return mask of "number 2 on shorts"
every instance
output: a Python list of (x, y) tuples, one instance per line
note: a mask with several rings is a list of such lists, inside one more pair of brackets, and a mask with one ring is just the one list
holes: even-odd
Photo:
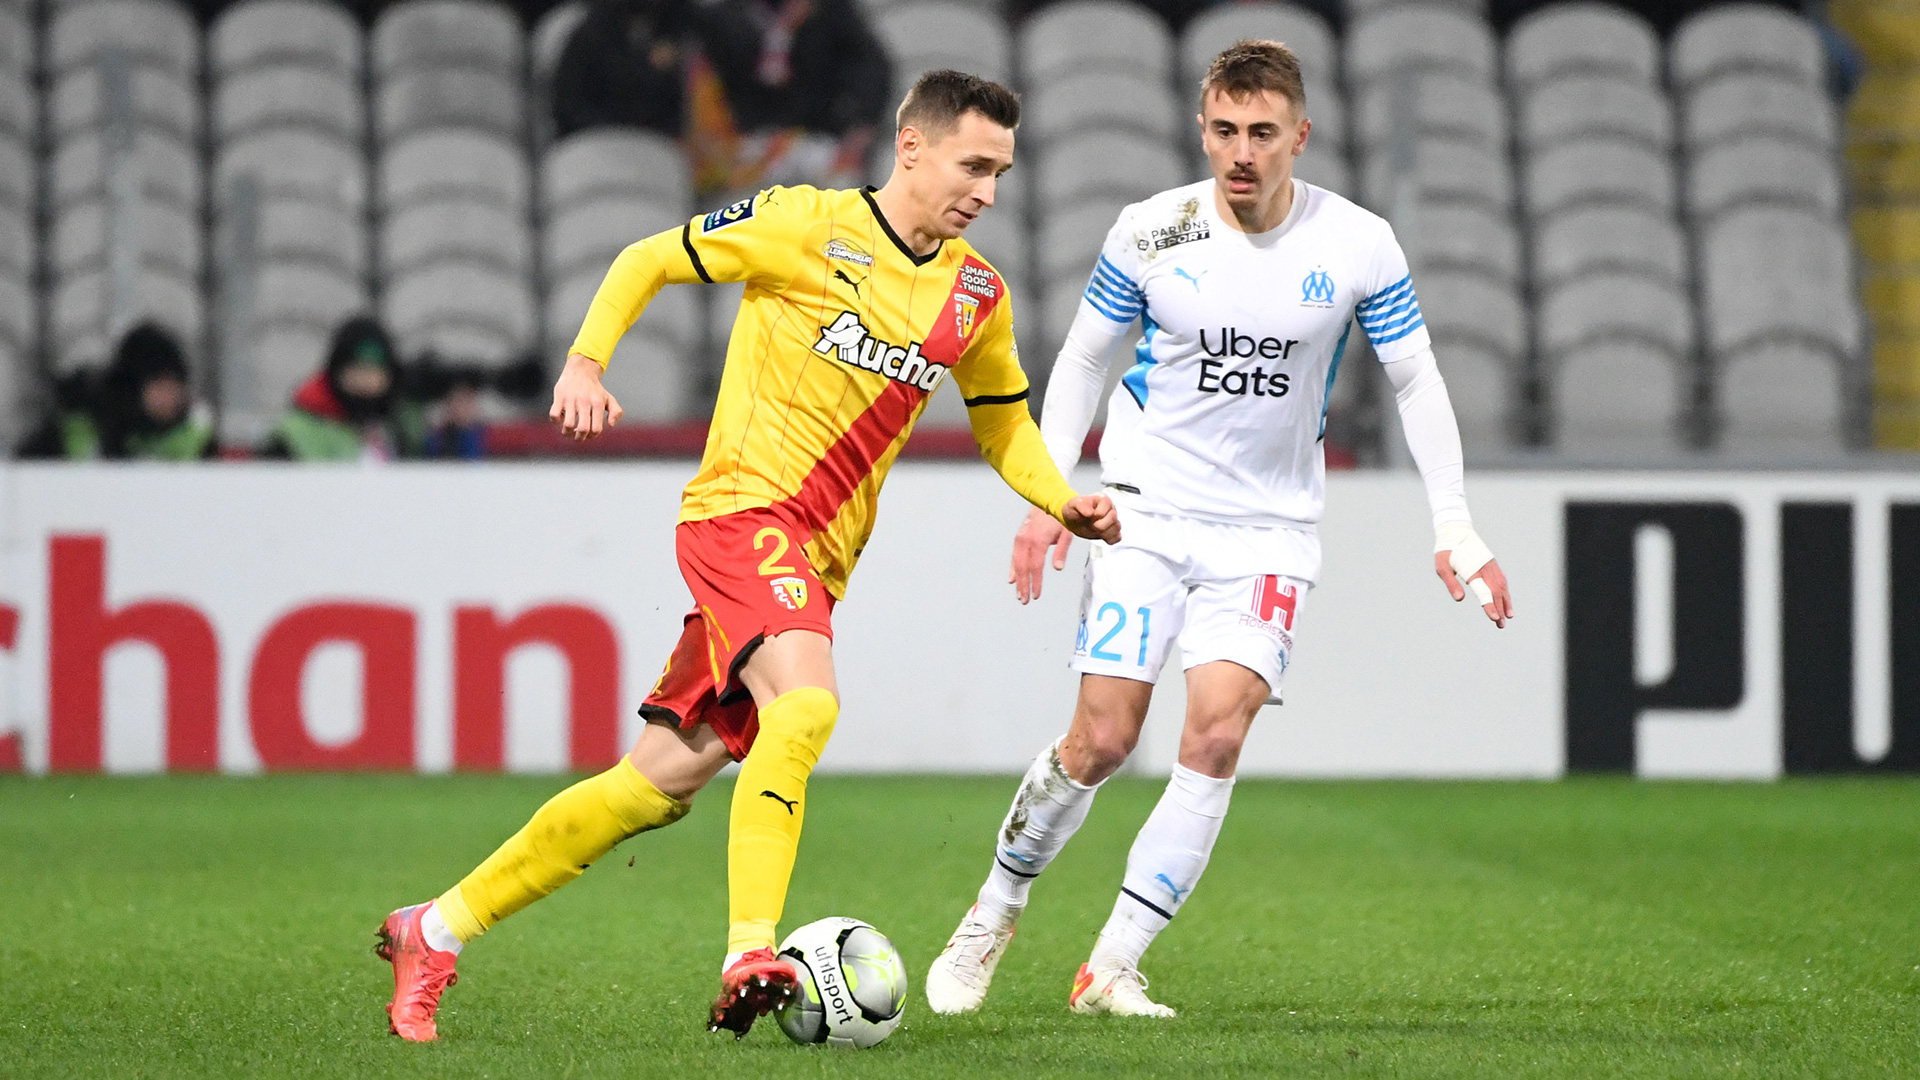
[[(1090, 655), (1095, 659), (1115, 662), (1124, 661), (1120, 653), (1107, 651), (1105, 647), (1124, 630), (1127, 622), (1127, 613), (1119, 603), (1109, 602), (1102, 605), (1096, 614), (1095, 622), (1099, 622), (1111, 611), (1116, 618), (1115, 623), (1094, 646)], [(1142, 607), (1135, 610), (1141, 621), (1140, 641), (1136, 666), (1144, 667), (1150, 636), (1150, 608)]]
[(792, 574), (796, 572), (792, 566), (780, 564), (777, 561), (786, 555), (791, 543), (780, 529), (770, 526), (763, 528), (756, 533), (753, 546), (756, 552), (765, 549), (769, 540), (773, 543), (774, 548), (759, 565), (758, 572), (761, 576), (771, 576), (777, 574)]

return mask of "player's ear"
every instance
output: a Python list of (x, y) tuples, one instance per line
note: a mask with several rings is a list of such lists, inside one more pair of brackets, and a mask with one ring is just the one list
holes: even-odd
[(917, 161), (925, 142), (923, 135), (917, 127), (909, 125), (901, 128), (896, 135), (896, 157), (905, 165), (912, 167)]

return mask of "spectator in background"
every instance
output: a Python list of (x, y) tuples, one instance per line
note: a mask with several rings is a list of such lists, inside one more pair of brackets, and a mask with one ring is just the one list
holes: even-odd
[(692, 72), (692, 150), (698, 187), (705, 193), (751, 191), (773, 184), (808, 183), (823, 187), (855, 187), (866, 181), (868, 151), (877, 125), (884, 121), (892, 103), (891, 64), (855, 0), (706, 0), (691, 9), (691, 25), (703, 51)]
[(291, 407), (261, 448), (259, 456), (300, 461), (384, 461), (412, 454), (421, 445), (419, 410), (399, 394), (400, 368), (388, 333), (377, 320), (363, 316), (350, 319), (336, 330), (324, 368), (295, 391)]
[(130, 330), (122, 339), (106, 372), (81, 371), (62, 380), (57, 387), (54, 408), (36, 431), (20, 444), (16, 453), (23, 458), (80, 460), (129, 459), (185, 461), (214, 457), (218, 449), (212, 426), (191, 399), (185, 353), (175, 336), (155, 323), (144, 323)]
[(686, 27), (686, 0), (593, 0), (589, 13), (568, 39), (555, 70), (552, 94), (556, 136), (562, 137), (584, 129), (608, 126), (634, 127), (679, 137), (684, 129), (685, 67), (681, 43)]

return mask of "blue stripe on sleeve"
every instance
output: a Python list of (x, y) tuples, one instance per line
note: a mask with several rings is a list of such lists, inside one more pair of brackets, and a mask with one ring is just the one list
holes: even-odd
[(1413, 322), (1396, 331), (1378, 337), (1369, 335), (1371, 341), (1376, 347), (1402, 339), (1424, 326), (1424, 319), (1416, 318)]
[(1410, 273), (1397, 282), (1382, 289), (1361, 301), (1357, 306), (1357, 310), (1368, 311), (1397, 301), (1403, 293), (1411, 294), (1412, 290)]
[(1110, 320), (1120, 323), (1130, 323), (1138, 313), (1137, 309), (1129, 313), (1124, 313), (1102, 294), (1090, 285), (1084, 294), (1084, 299), (1102, 315)]

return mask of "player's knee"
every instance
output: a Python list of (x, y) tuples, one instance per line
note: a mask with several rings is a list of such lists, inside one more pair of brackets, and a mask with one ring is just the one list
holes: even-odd
[(1102, 780), (1119, 769), (1137, 745), (1139, 731), (1130, 724), (1097, 722), (1086, 726), (1081, 741), (1081, 757), (1089, 776), (1073, 776), (1078, 783), (1093, 783)]
[(1181, 763), (1188, 768), (1214, 777), (1228, 777), (1233, 775), (1244, 744), (1245, 731), (1238, 724), (1220, 724), (1191, 733), (1183, 741), (1180, 755)]

